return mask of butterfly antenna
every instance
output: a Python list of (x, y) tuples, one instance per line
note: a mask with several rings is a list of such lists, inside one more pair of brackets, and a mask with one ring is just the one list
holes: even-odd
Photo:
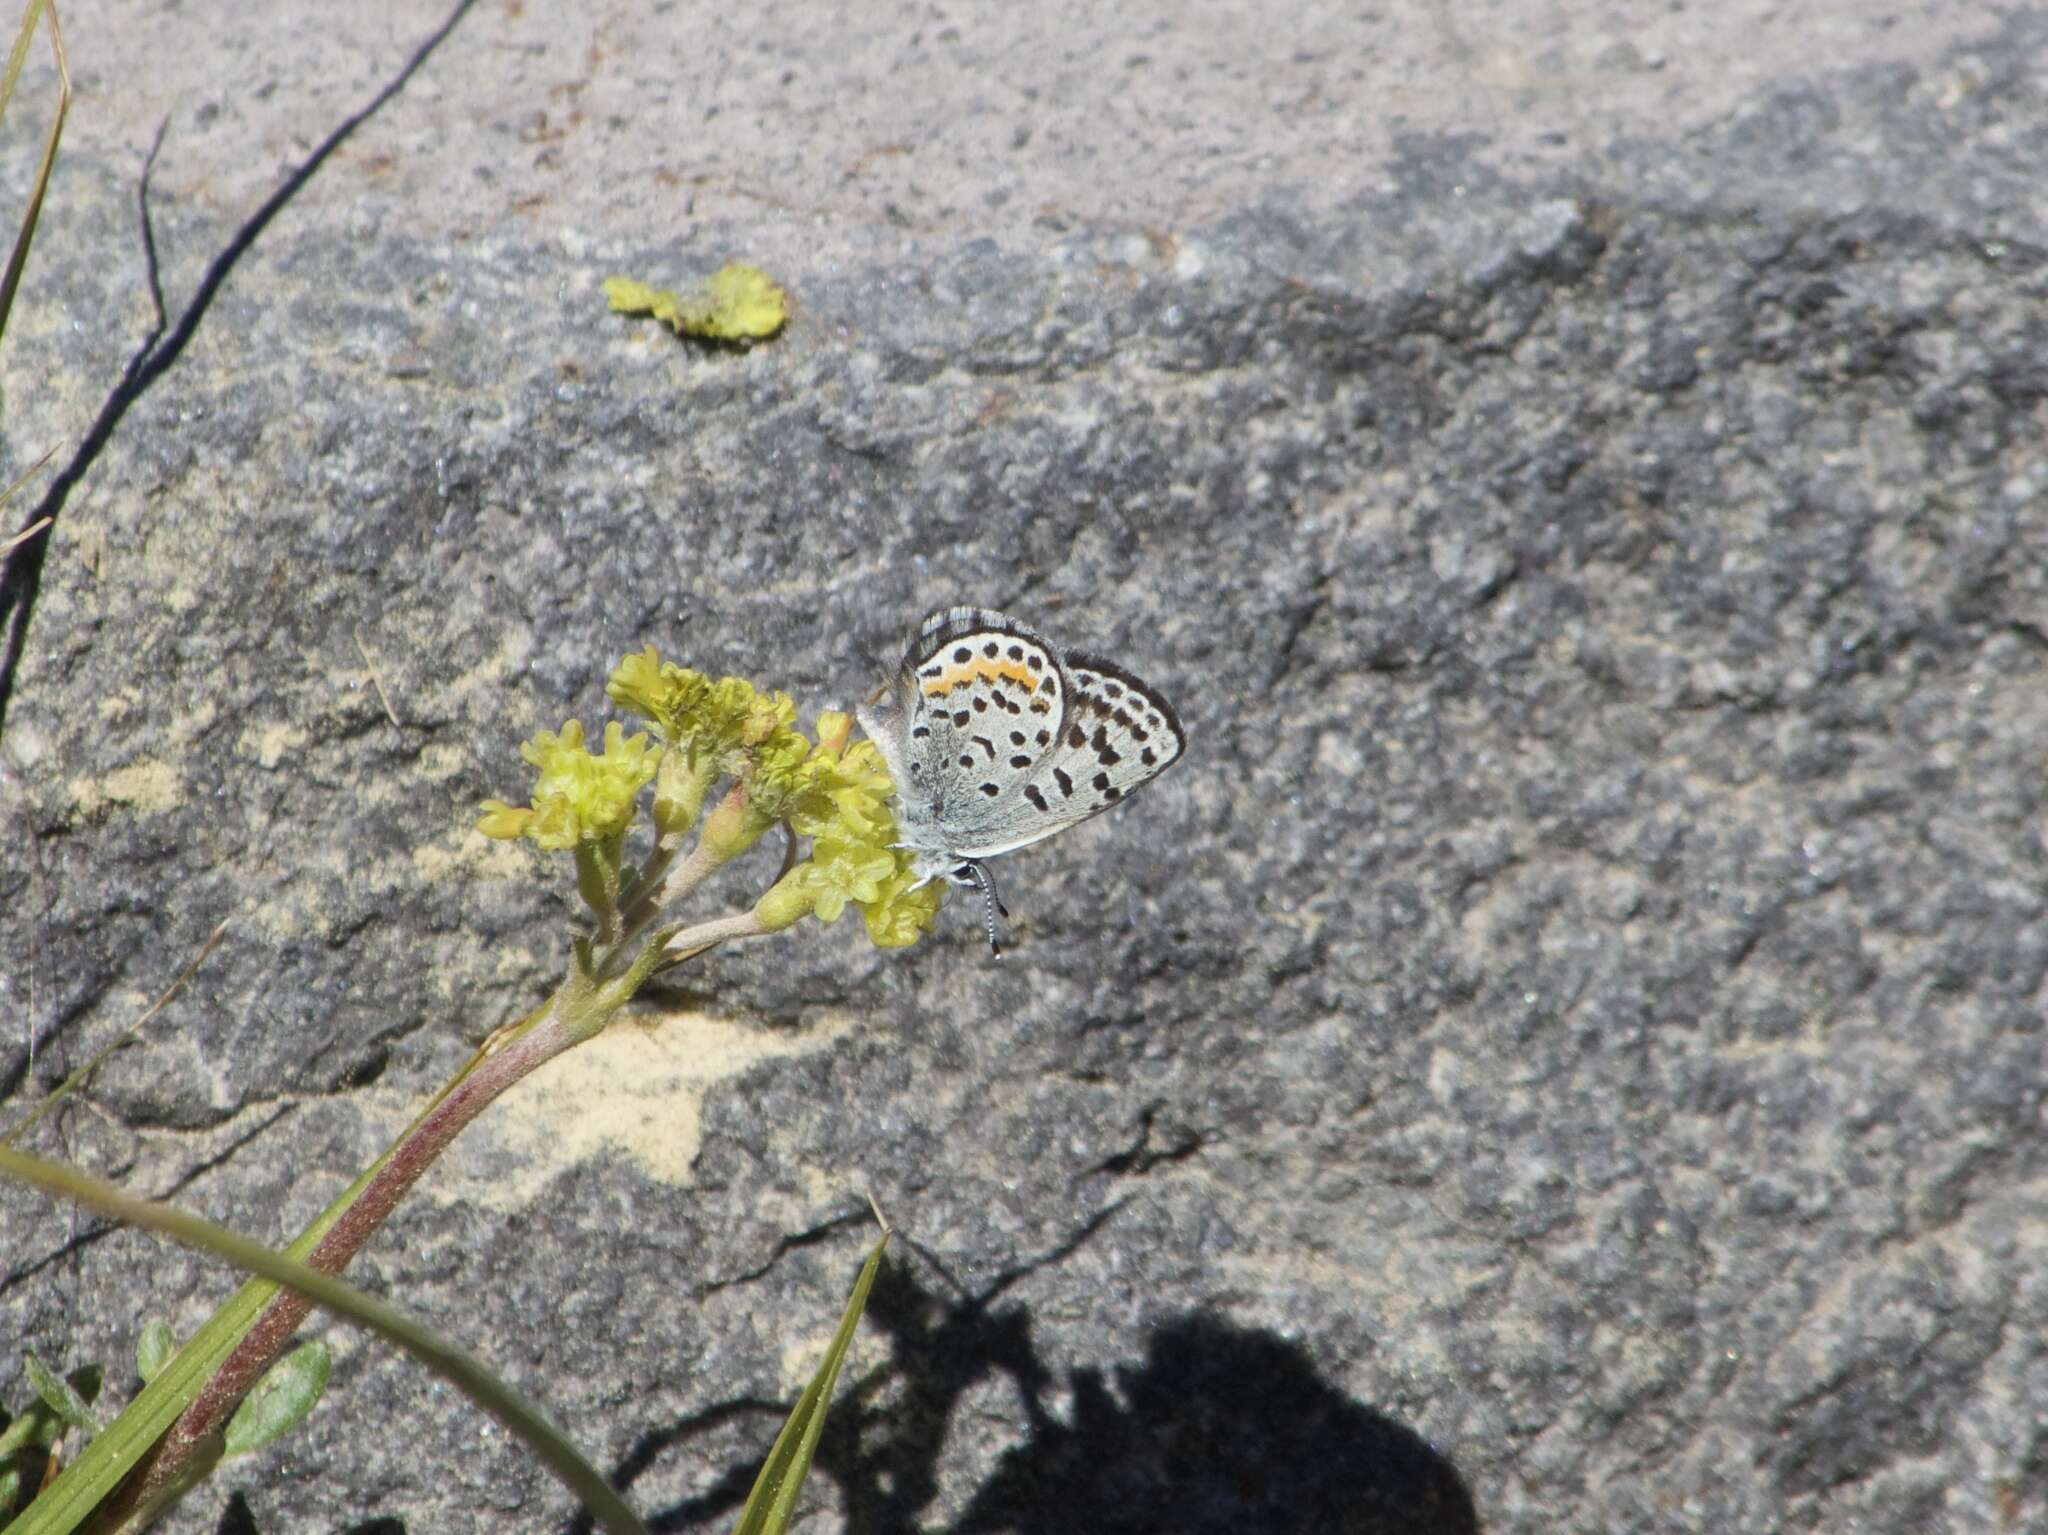
[(984, 866), (978, 862), (970, 860), (965, 865), (985, 899), (985, 923), (993, 957), (1000, 958), (1003, 952), (997, 936), (997, 914), (1006, 919), (1010, 916), (997, 894), (993, 880)]

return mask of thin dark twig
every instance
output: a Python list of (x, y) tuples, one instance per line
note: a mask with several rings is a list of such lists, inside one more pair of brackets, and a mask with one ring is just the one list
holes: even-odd
[[(33, 516), (58, 517), (75, 487), (103, 451), (126, 413), (181, 356), (227, 278), (273, 220), (352, 133), (399, 93), (470, 10), (475, 0), (458, 0), (450, 14), (368, 104), (342, 121), (254, 212), (209, 264), (193, 296), (167, 336), (154, 331), (136, 350), (71, 461), (53, 478)], [(13, 550), (0, 570), (0, 623), (6, 626), (5, 648), (0, 650), (0, 731), (4, 731), (6, 715), (22, 657), (50, 539), (46, 536)], [(145, 253), (153, 292), (157, 285), (154, 242), (145, 216)]]
[(141, 345), (144, 351), (153, 346), (166, 328), (167, 320), (160, 279), (160, 267), (149, 203), (151, 177), (170, 122), (168, 114), (160, 123), (144, 161), (138, 188), (138, 201), (145, 270), (154, 316), (154, 325)]

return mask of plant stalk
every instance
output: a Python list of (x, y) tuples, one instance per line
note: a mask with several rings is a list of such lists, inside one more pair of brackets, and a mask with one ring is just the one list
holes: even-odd
[[(589, 1030), (572, 1027), (559, 992), (530, 1028), (468, 1068), (395, 1143), (354, 1202), (344, 1211), (305, 1260), (309, 1266), (327, 1273), (339, 1273), (446, 1147), (489, 1103), (542, 1064), (588, 1036)], [(281, 1352), (312, 1306), (305, 1296), (282, 1289), (178, 1420), (140, 1464), (96, 1522), (97, 1528), (116, 1528), (127, 1510), (140, 1505), (169, 1484)]]

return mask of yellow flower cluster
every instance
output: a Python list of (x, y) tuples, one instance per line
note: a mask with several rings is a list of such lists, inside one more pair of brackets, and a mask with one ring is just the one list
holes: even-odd
[(846, 744), (852, 721), (843, 714), (827, 714), (819, 719), (820, 745), (806, 758), (785, 810), (794, 830), (812, 839), (812, 852), (763, 897), (756, 910), (769, 927), (778, 929), (813, 913), (824, 923), (835, 922), (850, 902), (860, 910), (874, 945), (885, 948), (910, 946), (931, 926), (946, 888), (935, 881), (916, 888), (907, 856), (895, 847), (896, 827), (887, 803), (893, 787), (878, 751), (870, 741)]
[(503, 839), (526, 837), (545, 850), (561, 851), (622, 836), (632, 818), (638, 793), (656, 774), (653, 744), (643, 732), (627, 738), (618, 721), (606, 725), (603, 753), (588, 752), (581, 722), (571, 719), (559, 733), (541, 731), (521, 747), (521, 755), (539, 771), (530, 807), (514, 807), (497, 800), (485, 800), (479, 827), (486, 835)]
[(895, 847), (896, 827), (888, 803), (893, 787), (877, 750), (868, 742), (849, 743), (852, 720), (834, 712), (820, 718), (816, 745), (795, 728), (795, 703), (784, 693), (759, 691), (740, 678), (717, 679), (661, 660), (652, 647), (619, 663), (606, 689), (615, 704), (650, 721), (663, 746), (657, 753), (644, 734), (625, 739), (620, 724), (608, 725), (604, 755), (585, 752), (580, 724), (571, 720), (559, 735), (541, 732), (521, 752), (540, 772), (531, 809), (487, 801), (479, 828), (494, 838), (526, 837), (554, 851), (622, 835), (639, 791), (655, 781), (654, 819), (664, 835), (694, 826), (711, 785), (730, 777), (739, 786), (706, 821), (700, 836), (723, 857), (735, 856), (780, 822), (811, 841), (811, 852), (760, 899), (755, 912), (772, 931), (789, 926), (807, 915), (834, 922), (850, 903), (858, 908), (877, 947), (907, 947), (931, 926), (946, 886), (935, 882), (913, 890), (908, 858)]
[(779, 760), (808, 748), (794, 729), (795, 704), (786, 693), (763, 693), (741, 678), (711, 679), (704, 674), (662, 661), (653, 647), (622, 659), (607, 685), (607, 694), (617, 706), (652, 721), (668, 744), (694, 761), (710, 756), (727, 773), (740, 771), (742, 758), (760, 751)]

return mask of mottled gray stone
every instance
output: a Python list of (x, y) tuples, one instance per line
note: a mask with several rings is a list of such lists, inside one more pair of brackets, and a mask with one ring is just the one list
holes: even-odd
[[(791, 1), (744, 25), (668, 10), (558, 22), (481, 9), (249, 245), (181, 354), (127, 410), (60, 510), (0, 724), (0, 961), (9, 1116), (130, 1022), (224, 918), (230, 931), (195, 983), (37, 1144), (259, 1236), (288, 1238), (488, 1032), (535, 1002), (562, 963), (570, 898), (559, 868), (482, 850), (474, 804), (524, 789), (519, 739), (601, 706), (607, 668), (636, 647), (791, 689), (809, 712), (854, 702), (928, 607), (964, 598), (1013, 608), (1064, 642), (1126, 658), (1179, 704), (1189, 757), (1132, 806), (1001, 866), (1016, 948), (993, 963), (963, 902), (918, 949), (877, 955), (850, 924), (719, 955), (658, 991), (616, 1059), (683, 1071), (673, 1104), (580, 1141), (640, 1084), (528, 1086), (473, 1130), (351, 1271), (505, 1369), (672, 1528), (725, 1527), (858, 1266), (869, 1190), (904, 1228), (815, 1488), (819, 1530), (2002, 1531), (2048, 1521), (2043, 1045), (2048, 737), (2047, 19), (1733, 7), (1649, 18), (1575, 5), (1408, 21), (1301, 10), (1298, 36), (1206, 10), (1075, 11), (1066, 38), (993, 7), (851, 19)], [(428, 22), (363, 5), (358, 30), (220, 19), (211, 74), (170, 45), (199, 16), (66, 15), (86, 91), (0, 365), (1, 468), (72, 456), (150, 322), (134, 204), (141, 146), (169, 113), (152, 206), (171, 321), (271, 186), (396, 72)], [(334, 1329), (335, 1385), (309, 1427), (196, 1495), (176, 1526), (281, 1529), (557, 1528), (569, 1504), (491, 1425), (416, 1366)], [(127, 1359), (144, 1313), (191, 1328), (228, 1285), (211, 1264), (0, 1190), (0, 1330), (55, 1363)], [(603, 311), (611, 272), (685, 284), (737, 255), (769, 265), (798, 301), (788, 333), (751, 353), (695, 348)], [(10, 115), (0, 183), (17, 200), (33, 160)], [(403, 721), (384, 718), (357, 634)]]

